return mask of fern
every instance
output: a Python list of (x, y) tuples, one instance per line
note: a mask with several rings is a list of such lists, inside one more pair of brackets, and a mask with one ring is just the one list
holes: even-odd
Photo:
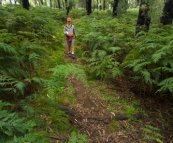
[(54, 68), (53, 68), (49, 70), (53, 72), (53, 77), (55, 80), (56, 82), (56, 78), (58, 81), (58, 79), (62, 79), (62, 78), (64, 79), (68, 77), (66, 76), (72, 75), (73, 79), (74, 77), (78, 79), (76, 80), (81, 80), (83, 82), (87, 85), (87, 78), (84, 70), (79, 65), (71, 64), (67, 64), (65, 65), (59, 65)]
[(24, 90), (25, 84), (22, 82), (21, 82), (14, 78), (6, 75), (1, 75), (0, 78), (0, 90), (3, 91), (12, 91), (14, 93), (18, 92), (16, 91), (18, 90), (23, 96), (24, 94)]
[(144, 134), (146, 134), (143, 139), (143, 140), (148, 141), (154, 141), (158, 140), (163, 139), (163, 136), (159, 133), (160, 131), (160, 129), (156, 127), (149, 125), (145, 125), (145, 127), (141, 129), (146, 133)]
[(71, 132), (71, 137), (69, 141), (67, 142), (70, 143), (88, 143), (87, 135), (78, 133), (78, 134), (75, 132)]
[(31, 53), (33, 54), (30, 54), (28, 59), (35, 67), (38, 66), (41, 59), (41, 56), (35, 53)]
[[(36, 123), (34, 121), (30, 120), (26, 121), (24, 117), (19, 117), (17, 113), (11, 113), (6, 110), (3, 110), (2, 108), (6, 106), (10, 106), (11, 104), (0, 101), (0, 105), (1, 109), (0, 113), (0, 132), (1, 136), (0, 141), (2, 142), (6, 142), (8, 143), (13, 142), (22, 143), (22, 140), (27, 139), (28, 139), (28, 142), (33, 141), (38, 141), (40, 137), (43, 137), (43, 134), (39, 133), (34, 133), (33, 131), (34, 127), (35, 129)], [(24, 136), (26, 137), (21, 137)], [(31, 133), (32, 131), (33, 133)], [(31, 136), (32, 134), (32, 138)]]
[(123, 76), (123, 74), (121, 70), (120, 70), (118, 66), (119, 66), (119, 63), (115, 61), (114, 60), (113, 56), (115, 55), (107, 55), (107, 52), (103, 50), (96, 50), (92, 53), (92, 57), (88, 60), (90, 63), (91, 68), (92, 66), (91, 72), (95, 73), (97, 77), (100, 77), (102, 79), (109, 78), (113, 78), (117, 76)]
[(169, 92), (173, 93), (173, 78), (171, 77), (169, 78), (167, 78), (161, 81), (158, 85), (160, 88), (156, 91), (158, 92), (171, 91)]

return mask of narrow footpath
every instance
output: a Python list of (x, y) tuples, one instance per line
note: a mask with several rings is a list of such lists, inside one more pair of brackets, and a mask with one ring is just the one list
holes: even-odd
[[(77, 79), (69, 77), (68, 79), (69, 83), (73, 86), (74, 90), (74, 94), (76, 98), (76, 102), (74, 106), (73, 107), (74, 115), (73, 113), (69, 116), (72, 124), (76, 126), (80, 131), (82, 134), (86, 134), (88, 135), (89, 143), (133, 143), (138, 142), (136, 143), (141, 143), (137, 136), (137, 132), (133, 131), (132, 130), (127, 128), (128, 124), (127, 119), (129, 118), (125, 115), (122, 115), (117, 113), (109, 112), (106, 105), (107, 103), (103, 100), (101, 95), (100, 94), (98, 89), (99, 87), (102, 83), (88, 87), (85, 86), (82, 82), (77, 80)], [(80, 64), (77, 57), (73, 60), (65, 51), (65, 57), (67, 62), (71, 63)], [(110, 125), (112, 121), (112, 120), (116, 120), (118, 123), (118, 127), (116, 131), (114, 131), (110, 130)], [(117, 107), (117, 110), (121, 110), (121, 107)], [(109, 94), (115, 94), (112, 88), (112, 93)], [(67, 45), (65, 45), (65, 46), (67, 50)]]

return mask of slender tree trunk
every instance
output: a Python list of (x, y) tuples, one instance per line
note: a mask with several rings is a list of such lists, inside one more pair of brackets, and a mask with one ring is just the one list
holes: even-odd
[(68, 15), (70, 11), (70, 8), (67, 3), (67, 0), (65, 0), (66, 13), (66, 15)]
[(44, 3), (43, 0), (40, 0), (41, 5), (45, 4)]
[(114, 0), (113, 9), (113, 16), (117, 16), (117, 14), (118, 4), (119, 0)]
[(50, 0), (50, 7), (52, 7), (52, 0)]
[(98, 15), (99, 6), (98, 3), (99, 5), (98, 0), (97, 1), (97, 13)]
[(106, 8), (106, 0), (103, 0), (103, 10), (107, 9)]
[(102, 1), (100, 0), (99, 5), (99, 10), (102, 10)]
[(160, 19), (160, 23), (162, 23), (164, 25), (172, 24), (173, 14), (173, 0), (165, 0), (164, 8), (163, 9), (163, 13)]
[(64, 0), (62, 0), (62, 6), (64, 10), (65, 7)]
[(91, 8), (92, 0), (86, 0), (86, 3), (87, 15), (90, 15), (92, 10)]
[(149, 29), (151, 19), (148, 14), (149, 10), (149, 6), (148, 2), (144, 1), (146, 0), (141, 0), (141, 1), (139, 9), (138, 17), (136, 25), (136, 29), (135, 34), (136, 34), (141, 31), (146, 31), (146, 33)]
[(23, 8), (27, 9), (28, 11), (29, 9), (29, 1), (27, 0), (22, 0), (22, 4)]
[(59, 9), (61, 9), (61, 7), (60, 0), (57, 0)]

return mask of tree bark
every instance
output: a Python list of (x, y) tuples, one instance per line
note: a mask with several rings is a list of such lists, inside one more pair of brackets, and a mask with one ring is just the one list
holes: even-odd
[(148, 14), (149, 9), (149, 5), (147, 1), (146, 3), (145, 0), (141, 0), (140, 6), (139, 9), (138, 17), (136, 25), (136, 29), (135, 34), (136, 34), (141, 31), (146, 31), (146, 33), (149, 29), (151, 19)]
[(104, 0), (103, 3), (103, 10), (106, 10), (106, 0)]
[(109, 123), (113, 120), (129, 120), (127, 119), (132, 118), (138, 120), (139, 120), (143, 118), (143, 115), (140, 113), (135, 114), (131, 115), (117, 114), (119, 115), (111, 116), (103, 116), (105, 117), (101, 116), (80, 116), (79, 113), (76, 112), (69, 108), (64, 106), (61, 106), (57, 108), (60, 109), (70, 116), (74, 116), (76, 117), (75, 119), (79, 117), (80, 118), (86, 119), (90, 119), (100, 121), (102, 121), (107, 124), (108, 123)]
[(22, 4), (23, 8), (27, 9), (28, 11), (29, 9), (29, 1), (27, 0), (22, 0)]
[(171, 0), (165, 0), (163, 11), (163, 13), (160, 19), (160, 23), (162, 23), (164, 25), (172, 24), (173, 14), (173, 1)]
[(52, 0), (50, 0), (50, 7), (52, 7)]
[(87, 15), (90, 15), (92, 10), (91, 8), (92, 0), (86, 0), (86, 3)]
[(114, 0), (113, 9), (113, 16), (117, 16), (117, 14), (118, 4), (119, 0)]
[(60, 0), (57, 0), (58, 4), (58, 8), (61, 9), (61, 7)]
[(70, 12), (70, 8), (67, 3), (67, 0), (65, 0), (66, 13), (67, 17), (69, 13)]

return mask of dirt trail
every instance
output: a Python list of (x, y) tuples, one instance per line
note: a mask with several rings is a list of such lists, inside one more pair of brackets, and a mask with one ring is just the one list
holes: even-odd
[[(117, 121), (118, 123), (118, 128), (115, 132), (110, 130), (110, 125), (113, 117), (117, 116), (118, 114), (111, 112), (109, 112), (106, 108), (106, 103), (99, 94), (98, 89), (99, 85), (91, 86), (89, 88), (85, 86), (82, 82), (77, 80), (77, 79), (69, 77), (69, 81), (72, 85), (74, 89), (74, 93), (76, 97), (77, 101), (74, 106), (73, 109), (75, 111), (75, 115), (70, 117), (71, 122), (76, 126), (77, 126), (81, 133), (83, 133), (87, 134), (89, 139), (89, 143), (127, 143), (140, 142), (136, 137), (136, 133), (135, 133), (125, 127), (129, 124), (125, 120), (121, 120)], [(66, 54), (65, 55), (66, 61), (71, 63), (80, 64), (77, 58), (73, 59)], [(65, 46), (67, 50), (67, 46), (65, 45)]]
[[(135, 83), (126, 78), (118, 79), (114, 79), (114, 81), (110, 83), (106, 83), (100, 82), (96, 85), (91, 85), (87, 87), (81, 82), (74, 78), (68, 78), (68, 79), (74, 89), (74, 94), (77, 100), (72, 110), (76, 113), (69, 116), (71, 123), (77, 127), (80, 131), (80, 132), (88, 135), (89, 143), (157, 143), (156, 138), (162, 139), (164, 143), (173, 143), (173, 124), (172, 120), (173, 116), (173, 109), (171, 105), (170, 107), (170, 102), (161, 100), (158, 101), (150, 96), (146, 97), (145, 94), (143, 97), (138, 91), (138, 87), (140, 90), (140, 85), (137, 83)], [(107, 109), (109, 106), (107, 102), (102, 98), (102, 94), (98, 88), (102, 86), (102, 83), (105, 88), (106, 95), (114, 96), (118, 96), (115, 102), (121, 102), (121, 99), (128, 98), (129, 101), (134, 101), (138, 100), (141, 108), (145, 113), (145, 117), (138, 117), (143, 120), (128, 121), (126, 117), (121, 117), (122, 109), (122, 105), (115, 103), (114, 107), (113, 112), (109, 112)], [(146, 125), (150, 125), (159, 129), (162, 129), (155, 133), (160, 133), (163, 137), (163, 138), (154, 134), (155, 130), (151, 130), (148, 132), (142, 130)], [(66, 54), (65, 53), (65, 58), (67, 63), (71, 63), (80, 64), (77, 57), (73, 59)], [(111, 130), (110, 126), (112, 122), (112, 118), (116, 120), (114, 130)], [(142, 141), (144, 136), (148, 136), (149, 140), (146, 142)], [(66, 49), (68, 45), (64, 44)], [(122, 119), (126, 119), (126, 120), (120, 120)], [(155, 136), (153, 139), (153, 134)], [(114, 117), (118, 117), (118, 121), (117, 118)], [(136, 94), (136, 96), (133, 95)]]

